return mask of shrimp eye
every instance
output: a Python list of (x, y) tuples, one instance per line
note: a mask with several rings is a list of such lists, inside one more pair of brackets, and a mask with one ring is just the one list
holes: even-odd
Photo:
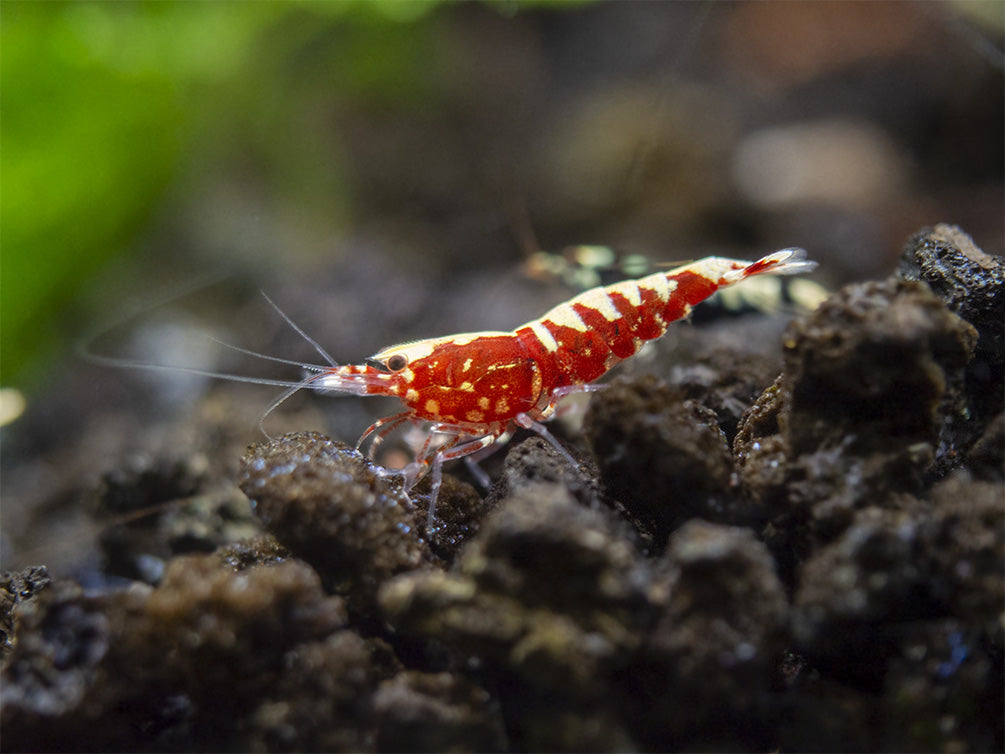
[(396, 354), (387, 359), (386, 366), (387, 368), (395, 372), (404, 369), (407, 364), (407, 358), (402, 354)]

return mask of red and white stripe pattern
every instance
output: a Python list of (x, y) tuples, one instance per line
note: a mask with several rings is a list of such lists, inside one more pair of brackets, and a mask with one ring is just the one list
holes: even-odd
[(511, 332), (486, 331), (422, 340), (390, 347), (374, 355), (370, 361), (383, 365), (383, 370), (369, 365), (349, 365), (333, 368), (317, 378), (313, 386), (363, 394), (395, 395), (419, 419), (498, 433), (524, 413), (536, 419), (547, 419), (557, 391), (594, 382), (618, 362), (635, 354), (645, 342), (662, 336), (670, 323), (687, 315), (692, 307), (718, 290), (754, 275), (803, 273), (813, 268), (801, 249), (785, 249), (752, 263), (713, 256), (676, 269), (588, 290)]
[(752, 263), (723, 258), (711, 257), (673, 270), (590, 290), (554, 308), (541, 317), (517, 329), (515, 333), (527, 350), (533, 354), (544, 372), (543, 382), (552, 388), (593, 382), (620, 361), (634, 355), (645, 342), (662, 336), (670, 323), (688, 315), (693, 306), (722, 288), (756, 274), (792, 274), (812, 269), (813, 263), (805, 261), (802, 250), (786, 249)]
[[(536, 431), (571, 462), (576, 461), (541, 423), (553, 417), (559, 400), (570, 393), (598, 389), (592, 383), (618, 362), (635, 354), (644, 342), (662, 336), (671, 322), (687, 315), (693, 306), (722, 288), (759, 274), (796, 274), (814, 269), (800, 249), (785, 249), (751, 263), (714, 256), (677, 269), (586, 291), (512, 332), (476, 332), (407, 343), (382, 350), (364, 364), (328, 368), (292, 389), (307, 386), (359, 394), (396, 396), (406, 405), (403, 412), (377, 421), (360, 437), (360, 444), (372, 436), (371, 458), (385, 435), (405, 422), (433, 422), (426, 443), (401, 473), (409, 487), (433, 469), (427, 525), (432, 528), (443, 462), (477, 453), (506, 438), (514, 425)], [(443, 444), (432, 443), (433, 435), (441, 435)]]

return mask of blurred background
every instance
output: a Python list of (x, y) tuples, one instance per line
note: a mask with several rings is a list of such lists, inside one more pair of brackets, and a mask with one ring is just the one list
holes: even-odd
[[(99, 368), (73, 356), (74, 345), (121, 358), (291, 379), (300, 376), (222, 348), (205, 334), (285, 358), (320, 359), (256, 294), (261, 289), (341, 362), (357, 362), (391, 342), (471, 330), (512, 328), (577, 292), (558, 255), (544, 268), (534, 253), (593, 243), (666, 264), (717, 254), (751, 259), (785, 246), (804, 246), (821, 265), (814, 278), (827, 287), (891, 274), (906, 237), (927, 224), (956, 222), (990, 254), (1003, 252), (1003, 3), (722, 3), (350, 1), (325, 3), (41, 3), (3, 2), (0, 60), (0, 384), (2, 399), (4, 560), (18, 559), (11, 541), (74, 503), (128, 452), (148, 459), (187, 446), (211, 456), (260, 438), (256, 422), (270, 402), (268, 389), (231, 385), (233, 399), (190, 411), (213, 386), (200, 377)], [(384, 409), (341, 400), (322, 418), (307, 398), (283, 408), (268, 431), (319, 427), (350, 441)]]

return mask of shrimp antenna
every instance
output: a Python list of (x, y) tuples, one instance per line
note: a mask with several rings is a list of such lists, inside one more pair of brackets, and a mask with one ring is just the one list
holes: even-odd
[[(153, 303), (136, 307), (125, 316), (119, 316), (110, 324), (106, 323), (93, 329), (90, 333), (76, 342), (74, 350), (79, 358), (98, 365), (140, 369), (150, 371), (169, 371), (231, 381), (284, 387), (293, 392), (310, 386), (310, 378), (298, 381), (274, 379), (226, 373), (176, 365), (170, 365), (97, 354), (92, 349), (93, 343), (116, 326), (137, 316), (141, 313), (217, 284), (230, 276), (224, 273), (216, 273), (202, 278), (164, 296)], [(203, 334), (206, 338), (226, 348), (260, 359), (299, 367), (318, 376), (329, 367), (272, 356), (234, 345), (208, 334)], [(289, 326), (314, 347), (327, 363), (333, 367), (338, 365), (328, 353), (269, 298), (262, 290), (261, 295)], [(278, 403), (268, 409), (274, 410)], [(290, 396), (286, 394), (282, 400)]]
[(293, 395), (302, 389), (310, 387), (312, 382), (316, 380), (320, 375), (316, 374), (307, 377), (298, 383), (290, 384), (286, 390), (275, 399), (271, 403), (261, 416), (259, 420), (259, 430), (270, 440), (275, 439), (265, 430), (264, 423), (268, 416)]
[(305, 362), (273, 356), (232, 344), (207, 333), (203, 336), (219, 345), (237, 352), (267, 361), (301, 367), (306, 370), (319, 373), (327, 371), (329, 367), (312, 364)]
[(98, 365), (138, 369), (150, 371), (182, 373), (230, 381), (300, 389), (308, 386), (311, 379), (320, 376), (320, 374), (311, 375), (309, 379), (295, 382), (288, 380), (272, 379), (227, 373), (182, 366), (161, 364), (150, 362), (106, 356), (92, 353), (88, 351), (78, 351), (78, 355), (84, 360)]
[(334, 360), (324, 349), (320, 344), (311, 337), (292, 320), (279, 306), (274, 303), (264, 291), (259, 291), (265, 299), (290, 327), (309, 343), (313, 346), (316, 351), (326, 360), (331, 367), (337, 367), (338, 365)]

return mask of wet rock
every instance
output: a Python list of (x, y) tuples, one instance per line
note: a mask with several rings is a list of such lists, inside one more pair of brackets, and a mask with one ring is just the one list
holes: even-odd
[(983, 434), (971, 448), (967, 455), (965, 463), (967, 469), (980, 478), (1001, 483), (1005, 478), (1005, 412), (992, 419), (988, 424)]
[(371, 658), (371, 646), (353, 631), (339, 631), (323, 640), (298, 645), (286, 653), (281, 664), (281, 672), (251, 710), (234, 750), (291, 752), (296, 751), (372, 751), (374, 747), (373, 718), (371, 699), (380, 675)]
[(623, 504), (631, 517), (651, 539), (657, 550), (662, 548), (669, 533), (688, 519), (697, 516), (713, 520), (729, 519), (730, 515), (729, 487), (733, 459), (715, 412), (682, 397), (654, 376), (644, 376), (634, 380), (619, 379), (592, 399), (584, 425), (608, 493)]
[[(559, 484), (524, 485), (486, 518), (478, 535), (464, 547), (451, 573), (415, 572), (394, 577), (381, 588), (380, 604), (388, 621), (399, 633), (439, 640), (465, 655), (477, 657), (501, 695), (504, 714), (517, 714), (521, 726), (515, 746), (526, 749), (592, 749), (614, 745), (617, 713), (611, 710), (605, 716), (612, 725), (577, 725), (571, 721), (597, 720), (596, 711), (608, 702), (609, 683), (643, 639), (643, 632), (656, 615), (653, 607), (666, 593), (659, 588), (652, 566), (639, 555), (632, 531), (606, 510), (584, 508)], [(615, 736), (622, 743), (631, 736)]]
[(126, 459), (120, 467), (108, 471), (102, 477), (99, 506), (104, 510), (114, 514), (133, 513), (158, 504), (190, 496), (196, 492), (205, 474), (204, 461), (200, 462), (197, 456), (189, 459), (171, 459), (164, 457), (153, 458), (145, 455), (135, 455)]
[(99, 538), (105, 573), (129, 579), (155, 584), (161, 579), (167, 562), (175, 555), (210, 552), (227, 543), (258, 533), (259, 527), (245, 499), (229, 484), (213, 484), (209, 479), (206, 459), (198, 454), (184, 460), (138, 455), (130, 458), (120, 467), (106, 473), (94, 494), (96, 517), (105, 524)]
[(323, 593), (317, 575), (302, 563), (290, 562), (233, 573), (215, 555), (182, 557), (173, 561), (157, 590), (141, 585), (102, 594), (88, 594), (72, 582), (57, 582), (27, 605), (23, 617), (24, 633), (4, 669), (0, 697), (0, 713), (5, 747), (15, 750), (86, 749), (90, 750), (186, 748), (186, 741), (201, 740), (208, 749), (223, 746), (257, 697), (270, 687), (290, 647), (331, 634), (345, 623), (344, 605)]
[(376, 751), (390, 752), (502, 751), (508, 749), (498, 706), (484, 689), (450, 673), (426, 673), (407, 671), (383, 682), (374, 694), (373, 705), (377, 732)]
[(794, 323), (785, 336), (785, 373), (791, 389), (791, 403), (783, 418), (787, 424), (785, 431), (793, 452), (800, 454), (838, 445), (851, 434), (857, 444), (873, 448), (893, 438), (903, 447), (918, 443), (935, 444), (944, 417), (960, 409), (960, 396), (952, 391), (961, 387), (962, 370), (970, 358), (977, 336), (972, 327), (954, 315), (922, 284), (891, 281), (850, 285), (831, 297), (807, 321)]
[(917, 516), (905, 511), (890, 511), (872, 507), (861, 510), (839, 540), (823, 548), (802, 566), (793, 611), (793, 633), (801, 650), (807, 653), (819, 669), (829, 675), (869, 690), (880, 689), (886, 670), (886, 660), (897, 645), (899, 626), (904, 621), (917, 621), (937, 615), (939, 610), (930, 589), (932, 573), (930, 565), (921, 555), (924, 549), (919, 539)]
[(956, 472), (933, 487), (930, 496), (933, 508), (931, 517), (922, 523), (920, 531), (927, 558), (932, 562), (933, 575), (931, 589), (943, 612), (966, 621), (968, 625), (981, 627), (987, 640), (995, 645), (1000, 656), (1003, 650), (1003, 622), (1002, 575), (1005, 570), (1005, 509), (1001, 484), (971, 479), (967, 472)]
[[(714, 730), (717, 749), (740, 750), (770, 748), (772, 744), (762, 728), (763, 700), (781, 651), (789, 604), (767, 548), (748, 530), (691, 520), (672, 535), (667, 555), (670, 565), (669, 598), (644, 648), (625, 677), (634, 703), (628, 710), (636, 717), (633, 729), (656, 750), (673, 741), (685, 749), (699, 745)], [(732, 720), (728, 728), (715, 721)]]
[(973, 360), (966, 367), (965, 382), (967, 399), (965, 412), (949, 416), (941, 434), (937, 467), (940, 475), (960, 464), (962, 454), (980, 436), (989, 420), (1005, 409), (1005, 276), (1005, 259), (984, 253), (965, 232), (953, 225), (942, 224), (920, 231), (909, 240), (903, 249), (898, 274), (905, 279), (924, 281), (949, 309), (975, 327), (978, 334)]
[(989, 646), (985, 636), (971, 624), (953, 618), (910, 625), (906, 629), (890, 662), (884, 685), (882, 705), (885, 723), (875, 749), (886, 751), (1001, 751), (1004, 743), (1001, 714), (1005, 684), (1001, 651)]
[[(5, 749), (15, 751), (76, 750), (119, 750), (139, 745), (134, 727), (137, 719), (143, 720), (151, 739), (174, 722), (163, 698), (151, 685), (136, 682), (136, 677), (155, 661), (147, 652), (126, 658), (119, 654), (127, 626), (134, 627), (149, 595), (149, 587), (139, 587), (112, 595), (86, 596), (80, 586), (64, 580), (51, 585), (21, 612), (22, 627), (17, 645), (4, 668), (0, 690), (0, 717)], [(154, 676), (166, 672), (155, 667), (147, 671)]]
[(217, 553), (223, 564), (238, 572), (254, 566), (265, 565), (274, 565), (290, 558), (291, 554), (270, 535), (263, 535), (254, 538), (237, 542), (221, 549)]
[(742, 416), (777, 375), (780, 369), (780, 354), (774, 359), (771, 354), (749, 354), (739, 352), (737, 348), (720, 347), (698, 354), (695, 361), (674, 365), (668, 375), (668, 382), (675, 392), (679, 392), (684, 400), (692, 401), (715, 412), (719, 425), (730, 444), (734, 439)]
[(388, 620), (401, 632), (439, 638), (468, 653), (506, 664), (542, 684), (567, 688), (571, 678), (578, 683), (590, 682), (620, 648), (640, 641), (629, 628), (645, 622), (649, 568), (639, 557), (625, 528), (605, 513), (582, 508), (558, 485), (543, 484), (523, 489), (490, 515), (478, 536), (464, 549), (453, 573), (415, 572), (398, 576), (381, 588), (380, 603)]
[(974, 328), (953, 314), (920, 282), (892, 281), (856, 284), (838, 291), (805, 320), (794, 322), (785, 335), (785, 371), (772, 387), (766, 391), (744, 419), (734, 445), (741, 485), (768, 520), (764, 535), (781, 563), (785, 580), (791, 580), (795, 562), (807, 556), (815, 542), (831, 541), (849, 526), (857, 509), (878, 504), (899, 492), (919, 492), (933, 463), (945, 418), (963, 410), (963, 372), (976, 338)]
[(945, 302), (950, 309), (977, 329), (983, 342), (978, 345), (978, 354), (984, 353), (997, 359), (999, 367), (1005, 354), (1005, 334), (1002, 323), (1005, 318), (1005, 259), (985, 253), (976, 245), (971, 237), (958, 227), (950, 224), (940, 224), (930, 228), (923, 229), (909, 239), (903, 250), (898, 274), (905, 279), (923, 281)]
[(866, 689), (879, 689), (886, 679), (888, 660), (904, 647), (904, 631), (914, 623), (945, 618), (963, 621), (995, 655), (1002, 656), (1002, 610), (1001, 575), (1005, 565), (1005, 519), (1000, 486), (971, 480), (960, 472), (933, 488), (930, 501), (904, 499), (899, 509), (866, 508), (857, 513), (853, 523), (836, 542), (821, 549), (801, 568), (793, 615), (793, 632), (801, 649), (809, 654), (820, 670)]
[(33, 598), (52, 581), (45, 566), (31, 566), (16, 572), (5, 572), (0, 575), (0, 665), (6, 659), (16, 642), (17, 625), (16, 611), (18, 606)]
[(451, 563), (462, 545), (478, 532), (481, 520), (492, 504), (483, 501), (473, 486), (449, 474), (444, 473), (435, 509), (435, 519), (432, 527), (427, 527), (430, 481), (428, 476), (410, 491), (410, 496), (415, 498), (419, 509), (417, 519), (424, 538), (433, 553), (445, 563)]
[[(542, 485), (556, 484), (565, 488), (578, 503), (593, 509), (605, 507), (597, 469), (590, 462), (590, 458), (585, 458), (575, 467), (541, 437), (532, 437), (515, 445), (508, 450), (500, 477), (483, 506), (483, 514), (492, 509), (503, 499), (513, 496), (528, 488), (536, 488)], [(585, 455), (572, 449), (575, 458)]]
[(418, 532), (418, 514), (398, 482), (378, 474), (377, 469), (354, 449), (315, 433), (296, 433), (250, 447), (244, 459), (240, 488), (253, 502), (256, 515), (284, 547), (313, 566), (328, 586), (348, 595), (355, 607), (365, 612), (371, 609), (379, 585), (395, 574), (408, 571), (433, 563), (434, 557)]
[[(162, 584), (152, 593), (145, 607), (145, 643), (173, 648), (173, 670), (192, 699), (215, 709), (237, 708), (268, 686), (268, 673), (278, 667), (288, 647), (329, 634), (346, 623), (345, 607), (340, 599), (323, 594), (318, 575), (302, 562), (291, 560), (273, 566), (252, 568), (236, 573), (223, 566), (217, 555), (177, 558), (170, 564)], [(232, 689), (225, 699), (218, 698), (222, 689)]]

